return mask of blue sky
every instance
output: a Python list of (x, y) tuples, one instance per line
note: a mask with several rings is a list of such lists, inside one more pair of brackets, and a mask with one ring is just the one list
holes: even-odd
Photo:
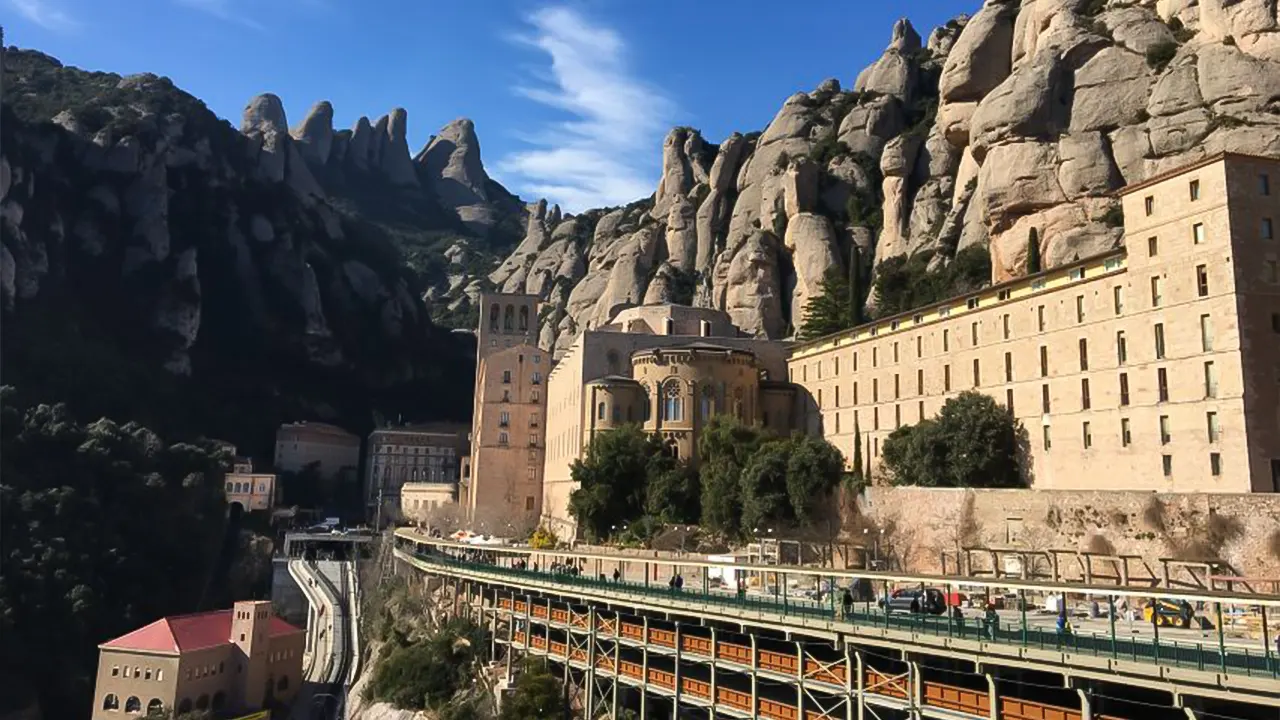
[(409, 110), (410, 150), (415, 153), (441, 125), (463, 115), (475, 120), (486, 167), (494, 177), (527, 200), (545, 196), (571, 210), (625, 203), (654, 192), (659, 174), (662, 137), (672, 125), (691, 125), (715, 143), (732, 132), (763, 129), (788, 95), (835, 76), (845, 86), (886, 47), (894, 19), (906, 15), (922, 35), (959, 13), (976, 11), (980, 0), (913, 0), (895, 3), (864, 0), (550, 0), (380, 0), (0, 0), (7, 44), (42, 50), (70, 65), (125, 74), (146, 71), (166, 75), (237, 125), (243, 105), (256, 93), (272, 92), (282, 97), (291, 125), (301, 121), (311, 104), (324, 98), (333, 102), (337, 127), (350, 127), (361, 114), (375, 118), (398, 106)]

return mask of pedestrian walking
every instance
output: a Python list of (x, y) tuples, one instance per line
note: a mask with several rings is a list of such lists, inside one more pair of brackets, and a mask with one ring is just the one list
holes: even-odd
[(843, 591), (841, 601), (843, 619), (847, 620), (851, 617), (853, 604), (854, 600), (852, 594), (847, 587)]

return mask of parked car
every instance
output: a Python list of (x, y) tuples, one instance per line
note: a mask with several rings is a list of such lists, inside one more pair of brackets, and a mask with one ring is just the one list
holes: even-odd
[(888, 600), (887, 604), (882, 601), (881, 605), (886, 607), (887, 612), (901, 612), (922, 613), (939, 615), (946, 611), (946, 599), (943, 593), (934, 587), (925, 589), (902, 589), (894, 591)]

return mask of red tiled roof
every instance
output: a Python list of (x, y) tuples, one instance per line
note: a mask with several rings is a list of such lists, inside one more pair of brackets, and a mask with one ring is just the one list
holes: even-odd
[[(116, 649), (179, 654), (223, 645), (231, 642), (232, 610), (215, 611), (163, 618), (136, 630), (101, 644), (102, 649)], [(274, 638), (304, 631), (273, 615), (271, 621), (270, 636)]]

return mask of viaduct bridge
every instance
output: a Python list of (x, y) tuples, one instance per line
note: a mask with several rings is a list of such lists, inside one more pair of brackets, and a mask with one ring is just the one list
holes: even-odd
[[(578, 686), (585, 718), (617, 717), (621, 706), (639, 710), (639, 717), (760, 718), (767, 720), (854, 720), (925, 717), (952, 720), (1280, 719), (1280, 655), (1271, 649), (1272, 623), (1280, 614), (1280, 595), (1240, 595), (1201, 591), (1156, 590), (1162, 599), (1203, 603), (1203, 614), (1218, 621), (1197, 631), (1117, 627), (1116, 613), (1108, 613), (1108, 632), (1061, 634), (1028, 618), (1028, 598), (1055, 594), (1100, 598), (1105, 605), (1146, 602), (1151, 593), (1136, 588), (997, 579), (984, 580), (795, 566), (711, 562), (695, 558), (657, 558), (457, 544), (404, 528), (395, 532), (396, 570), (453, 586), (453, 612), (468, 613), (491, 630), (493, 658), (504, 658), (509, 678), (515, 655), (542, 657), (562, 670), (566, 682)], [(799, 578), (828, 587), (858, 583), (862, 587), (951, 587), (1016, 593), (1021, 611), (1006, 612), (994, 626), (983, 619), (884, 612), (865, 599), (847, 613), (828, 592), (819, 600), (794, 597), (778, 589)], [(772, 584), (773, 593), (718, 591), (707, 578), (724, 571), (749, 573)], [(1260, 638), (1227, 640), (1223, 621), (1239, 608), (1259, 622)], [(674, 591), (668, 579), (685, 573), (702, 578)]]

